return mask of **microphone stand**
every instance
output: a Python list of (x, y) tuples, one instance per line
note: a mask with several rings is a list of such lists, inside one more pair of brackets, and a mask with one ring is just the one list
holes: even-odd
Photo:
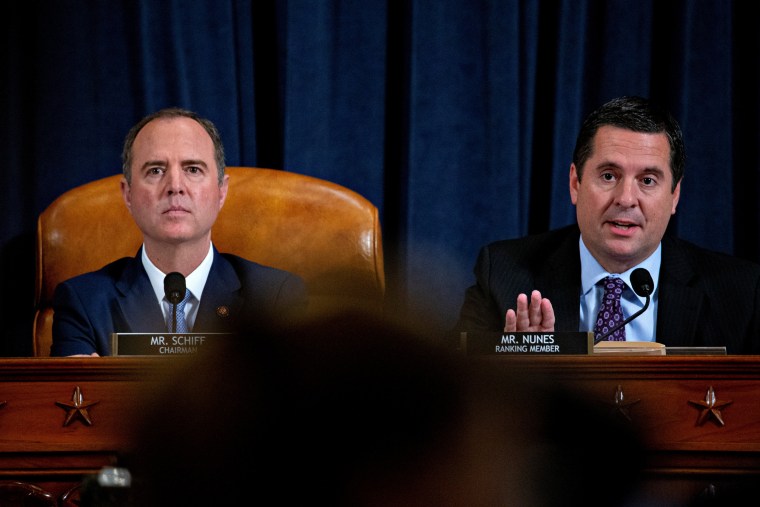
[(624, 326), (644, 312), (648, 307), (650, 303), (650, 296), (651, 295), (647, 294), (644, 306), (639, 310), (629, 317), (617, 325), (610, 329), (605, 333), (600, 335), (594, 339), (594, 345), (595, 345), (602, 341), (613, 333), (620, 328)]
[(170, 327), (172, 333), (177, 333), (177, 304), (181, 302), (186, 291), (186, 281), (184, 276), (178, 272), (171, 272), (164, 277), (164, 285), (165, 297), (172, 306), (172, 323)]

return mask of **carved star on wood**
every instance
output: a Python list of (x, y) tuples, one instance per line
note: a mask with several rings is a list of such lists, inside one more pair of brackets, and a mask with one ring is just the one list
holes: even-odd
[(79, 418), (87, 425), (93, 425), (89, 415), (88, 408), (100, 402), (97, 401), (91, 402), (85, 402), (80, 386), (76, 386), (74, 389), (71, 402), (62, 402), (56, 401), (55, 403), (67, 411), (66, 417), (62, 426), (68, 426), (75, 417)]
[(617, 385), (612, 404), (607, 403), (611, 406), (611, 413), (624, 417), (629, 421), (631, 421), (630, 412), (630, 407), (635, 404), (639, 403), (642, 400), (638, 399), (629, 401), (625, 401), (624, 393), (621, 385)]
[(699, 426), (703, 425), (705, 421), (711, 418), (715, 419), (720, 426), (724, 426), (725, 424), (722, 416), (721, 409), (732, 403), (732, 400), (720, 402), (717, 401), (717, 397), (712, 386), (709, 386), (704, 401), (700, 400), (697, 401), (689, 400), (689, 403), (693, 405), (702, 408), (696, 424)]

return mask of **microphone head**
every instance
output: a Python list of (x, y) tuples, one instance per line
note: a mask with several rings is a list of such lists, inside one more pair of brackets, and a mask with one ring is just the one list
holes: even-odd
[(172, 272), (167, 274), (164, 281), (165, 296), (169, 302), (176, 305), (181, 302), (184, 297), (186, 290), (186, 281), (184, 276), (178, 272)]
[(641, 268), (637, 268), (632, 272), (630, 277), (632, 288), (637, 295), (641, 297), (647, 297), (651, 295), (654, 289), (654, 282), (648, 270)]

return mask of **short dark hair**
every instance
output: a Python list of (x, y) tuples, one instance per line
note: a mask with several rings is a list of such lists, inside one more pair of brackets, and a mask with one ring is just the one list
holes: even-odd
[(191, 119), (200, 124), (209, 135), (213, 143), (217, 168), (219, 185), (223, 181), (225, 170), (225, 162), (224, 149), (221, 137), (215, 125), (210, 120), (200, 117), (197, 113), (181, 108), (165, 108), (144, 117), (130, 129), (125, 139), (122, 154), (122, 167), (123, 173), (128, 183), (131, 184), (132, 147), (137, 136), (141, 129), (150, 122), (157, 119), (169, 119), (183, 117)]
[(668, 139), (670, 147), (670, 166), (673, 179), (671, 191), (674, 191), (684, 174), (686, 156), (682, 133), (679, 124), (667, 110), (642, 97), (632, 96), (623, 96), (609, 101), (594, 111), (584, 120), (577, 138), (573, 155), (573, 159), (580, 181), (584, 164), (591, 157), (593, 149), (593, 140), (599, 128), (608, 125), (642, 133), (665, 133)]

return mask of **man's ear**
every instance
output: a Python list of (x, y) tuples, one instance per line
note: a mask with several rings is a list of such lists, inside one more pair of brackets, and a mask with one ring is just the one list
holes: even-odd
[(120, 183), (120, 187), (123, 199), (127, 208), (131, 215), (131, 197), (130, 186), (125, 177), (122, 177)]
[(227, 193), (229, 184), (229, 175), (225, 174), (223, 178), (222, 182), (219, 187), (220, 191), (219, 209), (221, 210), (226, 200)]
[(569, 185), (570, 197), (573, 205), (577, 204), (578, 189), (580, 182), (580, 180), (577, 169), (573, 162), (570, 167), (569, 178)]
[(674, 215), (676, 212), (677, 205), (680, 199), (681, 180), (676, 185), (676, 186), (673, 192), (673, 197), (672, 204), (671, 215)]

